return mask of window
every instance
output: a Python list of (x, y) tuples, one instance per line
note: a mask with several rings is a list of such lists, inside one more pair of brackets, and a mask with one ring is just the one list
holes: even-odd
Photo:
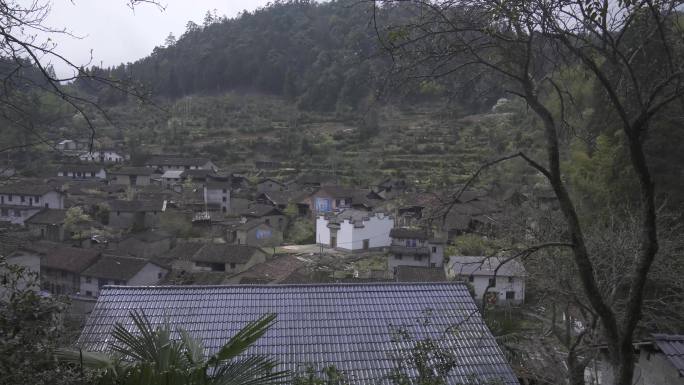
[(432, 252), (435, 253), (437, 252), (437, 247), (435, 246), (432, 247)]
[(397, 260), (402, 260), (402, 255), (396, 255), (393, 257)]
[(267, 225), (270, 225), (270, 220), (268, 217), (265, 221), (266, 226)]
[(487, 284), (491, 287), (496, 287), (496, 278), (489, 278), (489, 284)]
[(234, 263), (230, 263), (230, 267), (231, 269), (235, 269), (236, 268), (236, 264)]
[(513, 291), (507, 291), (506, 294), (506, 298), (507, 300), (511, 300), (515, 299), (515, 292)]
[(118, 216), (120, 216), (120, 211), (117, 211), (116, 214)]
[(430, 267), (434, 268), (435, 266), (436, 268), (436, 264), (434, 263), (430, 263)]
[(40, 196), (36, 196), (35, 199), (35, 203), (40, 203)]
[(91, 277), (86, 277), (85, 280), (86, 283), (91, 283), (92, 281)]
[(8, 195), (8, 200), (10, 203), (13, 199), (13, 195), (9, 194), (11, 195)]
[(368, 250), (369, 248), (369, 239), (365, 239), (364, 241), (363, 239), (363, 248), (364, 250)]
[(222, 193), (225, 194), (227, 193), (227, 189), (222, 189)]
[(474, 277), (475, 276), (471, 275), (468, 277), (468, 281), (472, 283), (473, 281), (474, 283)]
[(21, 197), (20, 195), (20, 200), (23, 204), (25, 201), (25, 199), (26, 197), (22, 195)]
[(85, 292), (86, 296), (92, 297), (93, 296), (92, 291), (87, 291)]
[(161, 279), (163, 275), (163, 273), (162, 272), (158, 272), (157, 277), (158, 275), (158, 279)]
[(508, 283), (513, 283), (513, 277), (508, 277)]
[(416, 240), (414, 239), (406, 239), (405, 243), (406, 247), (416, 247)]
[(21, 211), (19, 209), (15, 209), (14, 211), (13, 209), (14, 216), (17, 217), (21, 217)]
[(0, 209), (0, 215), (4, 217), (10, 216), (9, 215), (9, 209), (7, 208), (4, 208)]
[(227, 201), (227, 197), (223, 196), (225, 197), (222, 197), (222, 201), (225, 202)]

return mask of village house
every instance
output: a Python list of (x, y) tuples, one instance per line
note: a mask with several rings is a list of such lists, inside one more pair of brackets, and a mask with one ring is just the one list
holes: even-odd
[(271, 178), (265, 178), (257, 181), (257, 193), (260, 193), (276, 191), (284, 191), (286, 188), (285, 184), (281, 182)]
[(226, 213), (230, 211), (231, 207), (231, 186), (230, 182), (210, 181), (204, 185), (204, 199), (207, 204), (219, 204), (221, 212)]
[(123, 153), (118, 150), (110, 149), (103, 149), (90, 152), (86, 152), (79, 155), (79, 159), (84, 162), (107, 163), (113, 163), (113, 164), (126, 162), (125, 161), (130, 157)]
[(117, 251), (126, 253), (136, 257), (149, 259), (163, 254), (169, 251), (172, 247), (175, 239), (170, 235), (162, 231), (157, 231), (149, 230), (144, 232), (129, 234), (109, 247), (115, 247)]
[(148, 259), (122, 256), (105, 255), (81, 273), (80, 281), (80, 294), (89, 297), (98, 297), (103, 286), (108, 285), (139, 286), (147, 286), (154, 285), (166, 276), (169, 270)]
[(42, 289), (53, 294), (64, 295), (69, 295), (78, 294), (80, 289), (80, 277), (82, 272), (96, 261), (100, 255), (100, 251), (95, 249), (85, 249), (65, 246), (58, 243), (41, 241), (22, 247), (21, 252), (26, 255), (30, 254), (40, 256), (40, 279)]
[(129, 186), (146, 186), (150, 185), (151, 181), (152, 170), (146, 167), (120, 167), (115, 169), (109, 170), (109, 179), (111, 184)]
[(526, 272), (524, 267), (519, 261), (514, 259), (505, 263), (503, 259), (498, 257), (472, 256), (449, 256), (447, 267), (447, 276), (451, 279), (455, 279), (469, 282), (474, 289), (476, 299), (481, 300), (487, 290), (487, 302), (491, 304), (520, 304), (525, 302)]
[(75, 140), (65, 139), (55, 144), (55, 148), (59, 151), (69, 152), (83, 149), (87, 146), (89, 141)]
[(279, 231), (284, 231), (287, 225), (287, 218), (281, 210), (275, 207), (256, 203), (251, 205), (240, 213), (243, 222), (258, 220), (270, 226)]
[(281, 210), (285, 210), (290, 204), (295, 204), (303, 199), (306, 193), (295, 191), (272, 191), (268, 192), (264, 192), (257, 195), (255, 199), (257, 203), (269, 205), (276, 207)]
[(266, 223), (261, 219), (253, 219), (239, 225), (235, 226), (230, 237), (232, 243), (240, 245), (245, 245), (263, 247), (273, 247), (279, 245), (283, 242), (283, 231), (273, 226)]
[(172, 156), (159, 155), (151, 157), (146, 163), (146, 166), (157, 170), (161, 173), (170, 170), (184, 170), (201, 169), (217, 171), (216, 165), (210, 160), (206, 158), (195, 158)]
[(382, 213), (371, 213), (359, 210), (349, 209), (336, 214), (320, 215), (316, 221), (316, 240), (317, 244), (336, 249), (348, 251), (360, 251), (388, 247), (391, 243), (390, 232), (394, 225), (394, 219)]
[(444, 260), (444, 242), (435, 239), (431, 239), (428, 233), (425, 229), (415, 228), (392, 228), (389, 235), (392, 239), (388, 257), (388, 267), (389, 271), (396, 275), (396, 270), (398, 266), (415, 266), (433, 268), (442, 268)]
[(339, 186), (322, 186), (313, 193), (299, 202), (308, 207), (308, 211), (315, 217), (322, 213), (328, 213), (353, 208), (370, 211), (383, 199), (371, 191)]
[(106, 179), (107, 175), (106, 171), (102, 166), (94, 164), (73, 164), (69, 165), (65, 164), (64, 165), (60, 165), (57, 172), (57, 176), (66, 178), (77, 179)]
[(163, 186), (168, 189), (177, 190), (175, 191), (180, 191), (182, 183), (181, 175), (183, 174), (184, 170), (166, 170), (160, 177), (162, 185)]
[(64, 193), (48, 184), (31, 181), (21, 181), (15, 183), (0, 185), (0, 221), (6, 221), (15, 224), (23, 225), (25, 220), (40, 212), (43, 208), (64, 209)]
[[(387, 383), (397, 367), (397, 357), (407, 352), (407, 341), (396, 339), (399, 332), (418, 338), (425, 336), (439, 336), (439, 349), (454, 365), (443, 380), (447, 384), (462, 384), (469, 383), (515, 385), (519, 383), (503, 352), (481, 316), (466, 286), (461, 283), (382, 283), (376, 284), (259, 285), (147, 287), (120, 287), (103, 289), (79, 339), (79, 346), (86, 351), (111, 352), (111, 334), (118, 323), (130, 331), (134, 326), (127, 309), (139, 309), (145, 313), (153, 325), (168, 324), (171, 330), (190, 330), (203, 344), (206, 356), (215, 354), (235, 333), (238, 328), (267, 313), (277, 314), (278, 318), (262, 338), (255, 341), (252, 350), (273, 359), (278, 364), (273, 370), (299, 373), (313, 364), (328, 365), (334, 363), (336, 369), (355, 384), (366, 385)], [(445, 333), (444, 326), (458, 325), (458, 332)]]
[[(198, 248), (195, 252), (189, 255), (185, 255), (183, 259), (179, 259), (172, 262), (173, 270), (192, 272), (222, 272), (235, 274), (243, 271), (256, 264), (264, 262), (267, 254), (258, 247), (243, 245), (234, 245), (222, 243), (205, 243)], [(192, 252), (192, 248), (188, 248), (187, 252)]]
[(198, 183), (203, 184), (217, 177), (216, 172), (212, 169), (191, 169), (189, 170), (184, 170), (180, 176), (182, 181), (188, 181), (194, 183)]
[(159, 215), (163, 210), (164, 202), (160, 201), (134, 200), (132, 201), (122, 200), (114, 200), (106, 202), (109, 208), (109, 220), (108, 225), (118, 229), (127, 229), (131, 228), (142, 229), (152, 228), (157, 226), (159, 221)]
[(395, 197), (407, 191), (408, 185), (406, 180), (398, 178), (384, 178), (371, 186), (371, 190), (373, 191), (385, 199), (390, 199)]
[(50, 241), (59, 242), (63, 241), (67, 238), (64, 231), (64, 223), (66, 216), (67, 209), (53, 209), (45, 208), (40, 211), (26, 220), (24, 223), (34, 237)]
[[(647, 339), (633, 344), (635, 354), (634, 385), (684, 385), (684, 335), (654, 333)], [(601, 363), (597, 384), (610, 384), (614, 383), (612, 368), (605, 358)], [(607, 348), (602, 348), (602, 353), (606, 353)]]

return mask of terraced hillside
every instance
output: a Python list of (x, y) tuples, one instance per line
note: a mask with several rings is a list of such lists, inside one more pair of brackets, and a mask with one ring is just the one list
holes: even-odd
[(272, 161), (271, 168), (262, 171), (262, 175), (281, 176), (300, 171), (310, 171), (334, 175), (342, 181), (368, 183), (384, 175), (402, 175), (420, 185), (438, 187), (463, 181), (485, 160), (507, 151), (521, 135), (515, 115), (507, 113), (491, 113), (462, 117), (439, 105), (427, 105), (406, 107), (386, 106), (377, 109), (377, 128), (374, 135), (363, 139), (360, 130), (361, 118), (339, 114), (316, 114), (301, 111), (286, 100), (271, 96), (228, 94), (220, 96), (189, 97), (162, 108), (131, 109), (128, 105), (114, 111), (116, 125), (102, 130), (100, 135), (129, 138), (127, 145), (138, 154), (165, 152), (209, 156), (225, 169), (254, 169), (257, 161)]

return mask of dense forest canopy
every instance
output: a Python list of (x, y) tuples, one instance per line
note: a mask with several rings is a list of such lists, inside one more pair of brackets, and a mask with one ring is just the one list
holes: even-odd
[[(297, 101), (300, 108), (309, 110), (330, 111), (341, 108), (358, 109), (370, 98), (389, 97), (388, 82), (398, 80), (388, 77), (392, 69), (392, 60), (384, 51), (377, 31), (374, 17), (392, 20), (406, 17), (399, 8), (385, 9), (375, 14), (370, 3), (343, 0), (320, 3), (309, 1), (279, 1), (250, 13), (246, 11), (237, 17), (230, 19), (213, 16), (208, 12), (203, 25), (188, 22), (185, 33), (177, 39), (171, 35), (147, 57), (136, 62), (105, 69), (93, 67), (88, 70), (90, 74), (121, 79), (134, 79), (149, 87), (155, 95), (172, 99), (193, 94), (216, 94), (232, 90), (254, 91), (283, 96)], [(98, 95), (104, 103), (120, 101), (126, 96), (85, 80), (77, 83), (84, 90)], [(403, 87), (402, 91), (392, 86), (392, 93), (401, 92), (403, 96), (426, 98), (445, 89), (423, 81), (418, 88)], [(474, 91), (471, 95), (461, 95), (462, 103), (470, 102), (489, 107), (496, 101), (496, 95), (476, 96)]]

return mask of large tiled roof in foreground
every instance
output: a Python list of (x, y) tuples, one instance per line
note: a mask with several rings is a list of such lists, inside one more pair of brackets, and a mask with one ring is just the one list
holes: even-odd
[(469, 381), (502, 380), (502, 384), (519, 384), (500, 349), (484, 323), (465, 285), (457, 283), (435, 283), (399, 284), (274, 285), (133, 287), (111, 286), (103, 289), (80, 337), (79, 344), (88, 351), (107, 350), (114, 324), (120, 322), (132, 329), (129, 311), (141, 308), (154, 325), (169, 321), (173, 330), (181, 328), (202, 339), (208, 353), (213, 353), (242, 327), (264, 313), (273, 312), (278, 315), (277, 322), (247, 353), (266, 354), (278, 359), (282, 368), (300, 372), (310, 365), (320, 368), (331, 364), (342, 371), (351, 384), (377, 384), (390, 383), (387, 376), (396, 363), (391, 357), (414, 346), (410, 341), (397, 342), (397, 328), (403, 328), (417, 339), (431, 337), (453, 353), (457, 366), (451, 373), (448, 383), (453, 384)]

